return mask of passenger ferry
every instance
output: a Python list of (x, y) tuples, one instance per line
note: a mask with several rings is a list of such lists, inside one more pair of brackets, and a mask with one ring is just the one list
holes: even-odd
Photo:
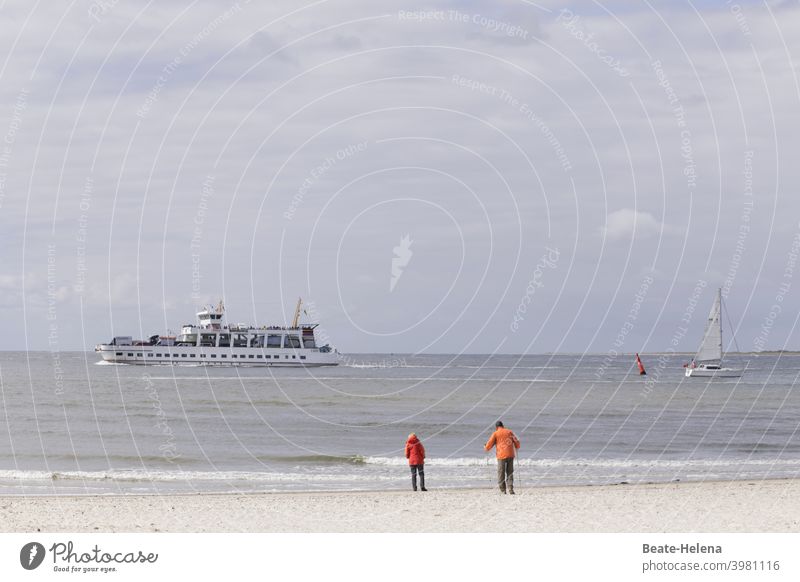
[(245, 366), (338, 366), (338, 352), (328, 345), (318, 346), (314, 331), (318, 324), (298, 325), (302, 300), (298, 300), (291, 326), (254, 327), (247, 325), (226, 325), (223, 320), (224, 306), (221, 300), (216, 308), (208, 307), (197, 313), (198, 325), (189, 324), (182, 326), (180, 336), (154, 334), (147, 340), (135, 340), (130, 336), (116, 336), (107, 344), (99, 344), (95, 348), (105, 362), (146, 365), (151, 364), (191, 364)]

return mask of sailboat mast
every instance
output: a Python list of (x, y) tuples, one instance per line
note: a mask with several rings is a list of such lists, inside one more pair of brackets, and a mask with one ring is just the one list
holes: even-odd
[(723, 334), (722, 325), (722, 309), (723, 311), (722, 299), (721, 288), (718, 288), (718, 296), (719, 312), (718, 316), (719, 322), (719, 351), (721, 358), (721, 360), (724, 355), (723, 351), (723, 347), (722, 332)]

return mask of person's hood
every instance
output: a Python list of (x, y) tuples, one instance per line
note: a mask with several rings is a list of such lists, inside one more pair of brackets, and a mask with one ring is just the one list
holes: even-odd
[(410, 437), (407, 442), (409, 444), (415, 444), (419, 442), (420, 442), (418, 438), (419, 437), (414, 436), (412, 437)]

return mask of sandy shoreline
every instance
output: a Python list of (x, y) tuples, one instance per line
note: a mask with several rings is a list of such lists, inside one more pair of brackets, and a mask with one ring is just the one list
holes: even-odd
[(308, 493), (234, 494), (203, 494), (159, 496), (0, 496), (0, 532), (437, 532), (800, 532), (800, 480), (778, 480), (535, 488), (519, 490), (517, 496), (504, 496), (491, 489), (411, 491)]

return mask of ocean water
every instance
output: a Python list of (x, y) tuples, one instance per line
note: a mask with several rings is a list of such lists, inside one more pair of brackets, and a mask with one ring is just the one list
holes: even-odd
[(470, 355), (348, 355), (337, 368), (285, 369), (115, 365), (99, 364), (94, 353), (0, 352), (0, 494), (85, 494), (289, 491), (402, 489), (411, 486), (403, 448), (408, 432), (417, 432), (427, 449), (426, 475), (428, 487), (492, 487), (496, 461), (482, 449), (498, 418), (521, 439), (516, 475), (517, 487), (795, 477), (800, 473), (800, 391), (795, 389), (800, 373), (800, 356), (734, 356), (749, 371), (740, 379), (685, 379), (682, 356), (643, 355), (649, 374), (639, 377), (632, 356), (572, 355), (492, 356)]

